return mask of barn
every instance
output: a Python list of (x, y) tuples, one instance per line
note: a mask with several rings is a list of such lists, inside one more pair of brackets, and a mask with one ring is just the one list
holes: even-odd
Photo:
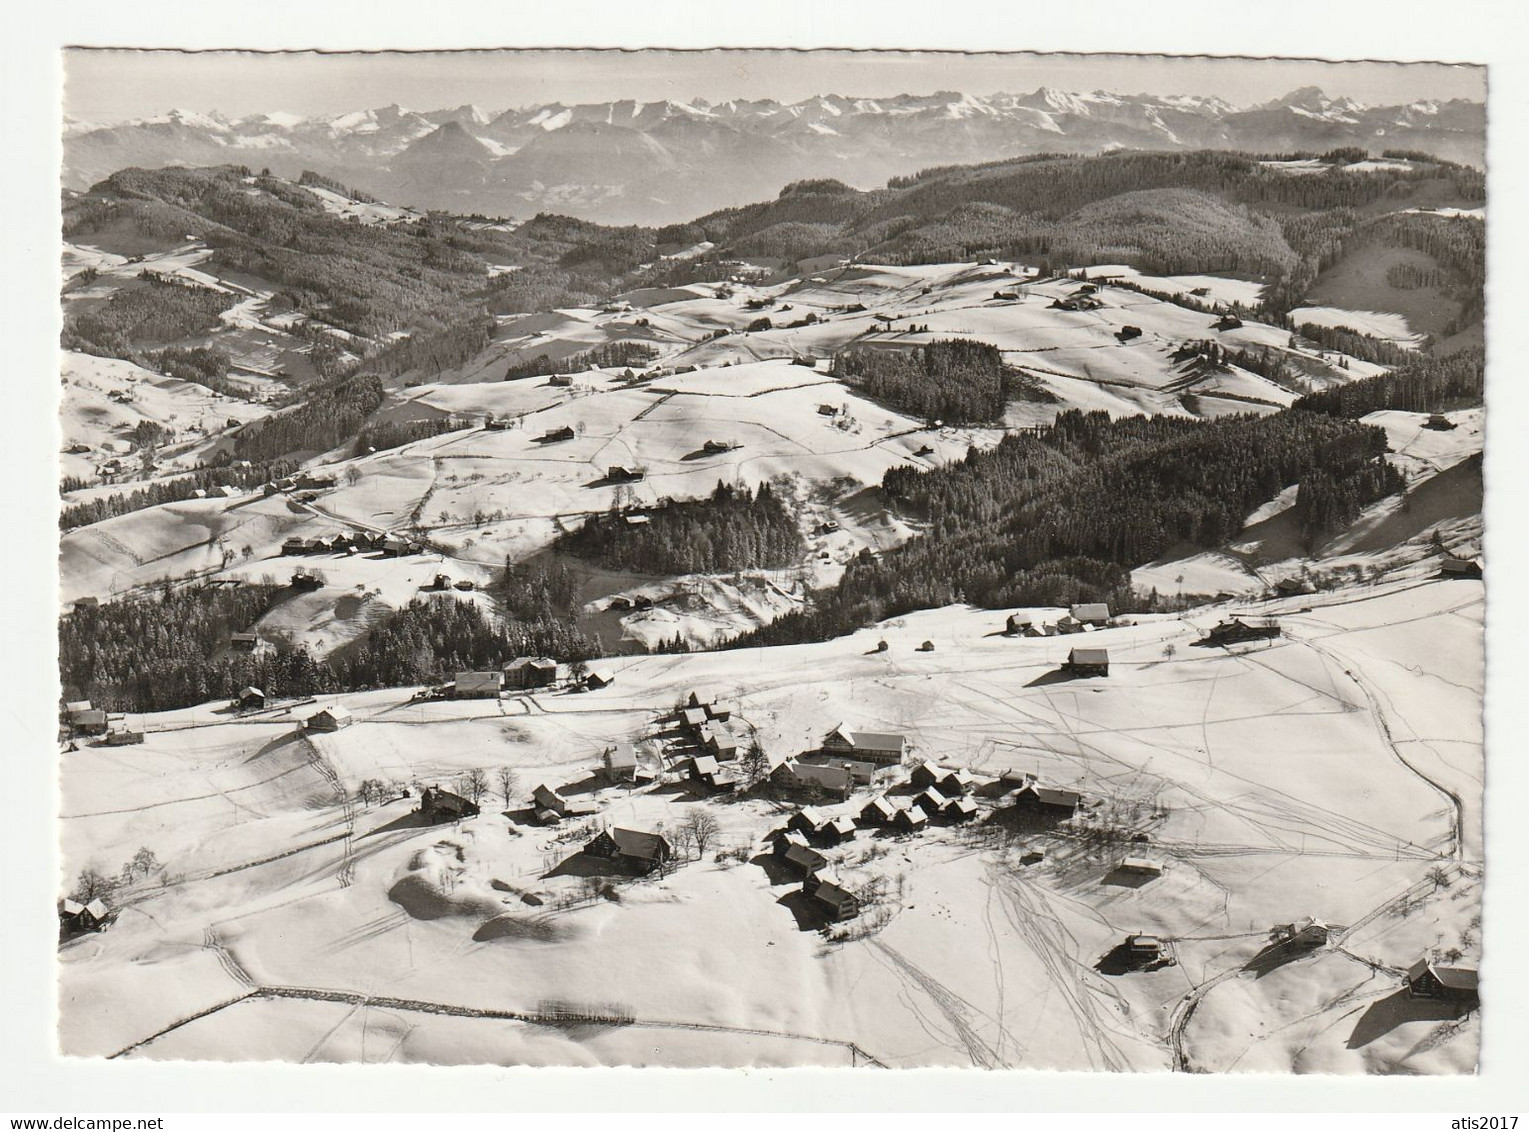
[(1450, 555), (1442, 559), (1440, 567), (1440, 576), (1448, 578), (1473, 578), (1478, 579), (1483, 576), (1483, 564), (1479, 558), (1462, 558)]
[(353, 715), (343, 705), (332, 705), (308, 717), (304, 723), (308, 731), (335, 732), (354, 723)]
[(630, 742), (622, 741), (606, 749), (602, 756), (602, 771), (607, 780), (614, 782), (633, 782), (637, 776), (638, 762), (634, 747)]
[(266, 696), (263, 690), (254, 686), (247, 686), (240, 691), (234, 701), (234, 705), (241, 710), (253, 710), (265, 708), (266, 703)]
[(892, 821), (893, 827), (905, 832), (916, 832), (927, 826), (928, 818), (926, 813), (920, 806), (915, 804), (898, 810)]
[(458, 820), (479, 815), (480, 810), (477, 804), (456, 794), (431, 786), (424, 789), (420, 796), (419, 812), (426, 821), (432, 824)]
[(598, 669), (588, 673), (583, 682), (586, 688), (594, 690), (605, 688), (615, 681), (613, 673), (607, 669)]
[(1467, 1007), (1473, 1007), (1479, 1003), (1478, 971), (1475, 967), (1445, 966), (1424, 957), (1415, 962), (1406, 972), (1406, 983), (1409, 995), (1416, 998), (1452, 1001)]
[(1110, 611), (1107, 603), (1087, 603), (1072, 606), (1069, 610), (1069, 617), (1082, 624), (1102, 627), (1106, 625), (1110, 618)]
[(1103, 648), (1075, 648), (1070, 651), (1068, 659), (1064, 666), (1065, 670), (1079, 676), (1109, 676), (1109, 659), (1108, 650)]
[(884, 826), (892, 822), (898, 811), (897, 807), (888, 797), (883, 796), (871, 800), (860, 811), (857, 819), (861, 825), (875, 827)]
[(672, 858), (673, 851), (669, 842), (659, 833), (614, 827), (599, 833), (585, 845), (584, 852), (595, 857), (614, 861), (641, 875), (661, 866)]
[(503, 681), (503, 673), (498, 671), (486, 672), (457, 672), (454, 679), (453, 694), (456, 699), (476, 699), (480, 698), (497, 699), (502, 691)]
[(857, 897), (846, 889), (836, 876), (829, 873), (819, 872), (808, 877), (802, 888), (802, 895), (822, 906), (833, 920), (841, 921), (853, 918), (859, 912), (859, 902)]
[(230, 647), (237, 651), (252, 652), (258, 647), (259, 641), (258, 636), (252, 632), (239, 632), (232, 634), (230, 641)]
[(907, 747), (906, 739), (902, 734), (851, 730), (847, 725), (841, 724), (826, 736), (822, 744), (822, 750), (827, 753), (849, 755), (858, 759), (880, 764), (896, 764), (901, 762)]

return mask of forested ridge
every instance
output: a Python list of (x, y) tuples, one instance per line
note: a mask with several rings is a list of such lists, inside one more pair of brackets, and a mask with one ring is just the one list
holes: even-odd
[(63, 685), (107, 710), (144, 712), (168, 710), (233, 696), (251, 683), (275, 698), (301, 697), (374, 688), (440, 683), (459, 670), (492, 670), (521, 655), (547, 655), (572, 662), (599, 655), (601, 643), (576, 628), (575, 587), (564, 568), (510, 570), (501, 591), (509, 614), (502, 618), (452, 596), (420, 596), (381, 619), (361, 642), (325, 660), (316, 660), (307, 649), (274, 643), (249, 654), (225, 650), (231, 634), (245, 631), (293, 591), (270, 583), (236, 586), (162, 584), (154, 593), (78, 608), (59, 623), (60, 673)]
[(897, 467), (882, 482), (889, 500), (926, 519), (926, 532), (879, 558), (865, 552), (852, 561), (839, 585), (821, 597), (815, 609), (792, 613), (736, 639), (735, 645), (761, 645), (827, 639), (891, 616), (959, 601), (994, 608), (1015, 605), (1064, 605), (1103, 599), (1119, 610), (1141, 608), (1144, 598), (1130, 586), (1130, 570), (1185, 542), (1217, 546), (1240, 531), (1245, 516), (1292, 483), (1316, 482), (1312, 522), (1337, 524), (1350, 504), (1363, 505), (1400, 488), (1400, 477), (1383, 460), (1387, 442), (1382, 429), (1315, 413), (1287, 411), (1263, 417), (1237, 416), (1203, 422), (1170, 417), (1127, 417), (1112, 421), (1104, 412), (1067, 411), (1043, 435), (1008, 435), (993, 451), (972, 451), (962, 462), (925, 472)]
[(1437, 412), (1481, 403), (1484, 394), (1485, 351), (1477, 347), (1439, 358), (1415, 356), (1391, 372), (1353, 381), (1304, 396), (1293, 405), (1295, 409), (1357, 419), (1373, 412), (1390, 409), (1418, 412)]

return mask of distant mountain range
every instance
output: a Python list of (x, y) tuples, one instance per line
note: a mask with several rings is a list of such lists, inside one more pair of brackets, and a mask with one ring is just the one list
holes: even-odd
[(1257, 152), (1319, 151), (1354, 145), (1377, 155), (1387, 148), (1413, 149), (1480, 168), (1485, 162), (1485, 105), (1461, 99), (1371, 107), (1308, 87), (1261, 105), (1237, 108), (1218, 98), (1050, 90), (982, 97), (951, 92), (872, 99), (824, 95), (788, 105), (773, 100), (645, 103), (628, 100), (570, 106), (557, 103), (493, 114), (471, 105), (422, 113), (393, 106), (322, 117), (269, 113), (235, 119), (184, 110), (110, 125), (65, 121), (63, 183), (81, 189), (124, 167), (243, 164), (291, 177), (307, 168), (402, 204), (505, 217), (553, 211), (608, 223), (662, 224), (773, 195), (793, 180), (832, 177), (865, 189), (933, 165), (974, 163), (1041, 152), (1095, 153), (1113, 149), (1232, 149)]

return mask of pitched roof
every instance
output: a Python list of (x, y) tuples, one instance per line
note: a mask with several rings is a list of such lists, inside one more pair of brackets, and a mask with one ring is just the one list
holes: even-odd
[(1478, 989), (1479, 972), (1475, 968), (1461, 967), (1449, 967), (1438, 965), (1425, 957), (1412, 964), (1406, 974), (1408, 982), (1416, 981), (1424, 972), (1430, 973), (1444, 988), (1460, 991), (1473, 991)]
[(635, 767), (637, 763), (635, 751), (631, 743), (622, 741), (606, 752), (604, 756), (605, 765), (612, 769)]
[(706, 755), (704, 756), (697, 756), (692, 759), (693, 774), (701, 775), (715, 775), (721, 770), (718, 763), (714, 756)]
[(1075, 791), (1051, 787), (1035, 785), (1029, 788), (1038, 801), (1046, 804), (1076, 807), (1081, 801), (1081, 794)]
[(897, 811), (897, 807), (891, 800), (884, 796), (880, 796), (866, 803), (862, 810), (862, 814), (867, 810), (874, 809), (885, 818), (891, 818)]
[(102, 919), (108, 915), (109, 910), (104, 901), (98, 898), (90, 902), (86, 905), (84, 910), (88, 912), (98, 920)]
[(244, 699), (252, 696), (264, 698), (265, 694), (263, 690), (254, 686), (248, 686), (240, 690), (239, 698)]
[(846, 815), (829, 820), (820, 828), (831, 829), (841, 835), (849, 835), (854, 833), (856, 829), (853, 819)]
[(488, 672), (456, 672), (454, 680), (457, 691), (475, 691), (498, 690), (503, 686), (503, 673), (497, 670)]
[(1110, 616), (1109, 608), (1107, 603), (1085, 603), (1072, 606), (1069, 611), (1070, 616), (1079, 621), (1096, 620), (1108, 620)]
[(1107, 664), (1109, 660), (1108, 650), (1104, 648), (1090, 647), (1072, 649), (1069, 658), (1069, 662), (1075, 664)]
[(63, 914), (72, 915), (77, 915), (86, 908), (84, 904), (71, 898), (64, 898), (60, 903), (60, 909)]
[(656, 833), (614, 827), (608, 831), (621, 855), (647, 860), (652, 860), (669, 851), (669, 844), (663, 836)]
[(906, 741), (904, 736), (898, 733), (889, 733), (853, 730), (842, 724), (830, 733), (830, 737), (836, 734), (853, 748), (867, 748), (877, 750), (902, 749)]
[(811, 870), (821, 866), (827, 861), (825, 857), (805, 844), (798, 844), (793, 842), (784, 854), (785, 859), (791, 863), (806, 870)]

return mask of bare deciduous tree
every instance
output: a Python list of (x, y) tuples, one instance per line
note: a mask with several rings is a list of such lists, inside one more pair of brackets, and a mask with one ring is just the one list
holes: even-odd
[(690, 809), (682, 821), (678, 831), (685, 833), (694, 845), (698, 856), (704, 856), (709, 846), (715, 842), (721, 833), (721, 824), (713, 814), (698, 806)]
[(519, 793), (519, 783), (517, 774), (511, 766), (500, 766), (495, 774), (500, 793), (507, 809), (511, 804), (512, 798)]
[(489, 774), (481, 768), (472, 768), (462, 774), (460, 781), (463, 795), (478, 806), (489, 791)]

